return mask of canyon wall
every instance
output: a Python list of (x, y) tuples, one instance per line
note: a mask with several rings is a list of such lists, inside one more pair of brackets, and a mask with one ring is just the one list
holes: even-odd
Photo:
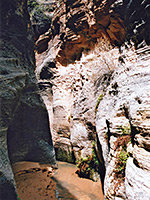
[(57, 159), (72, 162), (92, 154), (93, 142), (96, 143), (96, 150), (100, 165), (100, 174), (104, 187), (105, 199), (114, 199), (118, 200), (123, 199), (149, 199), (150, 194), (149, 165), (149, 93), (149, 60), (150, 28), (149, 21), (150, 17), (149, 12), (150, 6), (148, 1), (140, 0), (122, 1), (108, 0), (93, 0), (87, 1), (77, 0), (56, 1), (57, 6), (52, 19), (50, 28), (36, 40), (36, 64), (37, 62), (36, 74), (43, 99), (46, 105), (49, 115), (51, 130)]
[(47, 112), (39, 93), (34, 73), (35, 64), (34, 51), (34, 45), (31, 26), (27, 9), (27, 2), (19, 0), (9, 0), (5, 1), (0, 1), (0, 68), (0, 199), (6, 200), (12, 200), (17, 199), (15, 184), (13, 173), (10, 164), (21, 161), (31, 161), (51, 164), (55, 164), (55, 155), (52, 143)]
[[(0, 74), (1, 97), (0, 104), (0, 199), (16, 199), (16, 189), (11, 164), (20, 161), (32, 161), (50, 164), (55, 164), (55, 156), (52, 139), (54, 144), (57, 159), (73, 163), (78, 160), (93, 154), (94, 147), (99, 161), (100, 175), (104, 189), (105, 199), (113, 199), (117, 200), (126, 199), (148, 200), (150, 195), (150, 167), (149, 151), (150, 147), (149, 134), (149, 88), (150, 30), (150, 3), (145, 0), (77, 0), (70, 1), (52, 0), (28, 0), (28, 9), (30, 13), (31, 25), (27, 9), (27, 2), (19, 0), (0, 1), (1, 16), (0, 23), (0, 61), (1, 65)], [(39, 91), (36, 84), (34, 69), (38, 81)], [(34, 50), (36, 57), (36, 67), (35, 69)], [(43, 101), (47, 109), (47, 113)]]

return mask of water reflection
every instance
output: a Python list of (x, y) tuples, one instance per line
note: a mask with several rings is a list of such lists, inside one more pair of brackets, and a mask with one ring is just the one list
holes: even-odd
[(64, 200), (62, 199), (69, 200), (77, 200), (77, 198), (69, 192), (69, 190), (61, 185), (58, 180), (53, 177), (52, 179), (56, 182), (56, 198), (59, 200)]

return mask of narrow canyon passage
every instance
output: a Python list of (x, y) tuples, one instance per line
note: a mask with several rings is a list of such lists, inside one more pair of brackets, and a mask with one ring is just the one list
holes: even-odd
[[(145, 0), (45, 0), (0, 0), (0, 137), (0, 200), (65, 200), (69, 199), (80, 200), (150, 200), (150, 69), (150, 1)], [(98, 180), (97, 183), (91, 180)]]
[(57, 161), (58, 169), (52, 173), (52, 168), (47, 165), (41, 165), (37, 163), (33, 162), (19, 162), (14, 164), (13, 169), (17, 186), (18, 197), (22, 200), (47, 200), (51, 199), (56, 200), (56, 199), (61, 200), (70, 200), (68, 199), (77, 200), (102, 200), (104, 199), (101, 186), (101, 181), (93, 182), (92, 180), (81, 178), (75, 173), (77, 169), (75, 165), (64, 162)]

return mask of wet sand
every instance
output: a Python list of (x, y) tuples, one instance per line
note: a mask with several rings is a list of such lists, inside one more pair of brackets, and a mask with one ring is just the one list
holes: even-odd
[(18, 198), (19, 196), (20, 200), (50, 200), (48, 199), (56, 200), (56, 183), (50, 178), (51, 176), (51, 168), (41, 166), (37, 163), (31, 162), (20, 162), (13, 165), (13, 171), (15, 175), (16, 184), (17, 188)]
[(39, 165), (38, 163), (28, 162), (20, 162), (13, 165), (13, 169), (17, 186), (18, 197), (22, 200), (47, 200), (51, 199), (56, 200), (56, 199), (61, 200), (98, 200), (104, 200), (103, 195), (101, 187), (101, 182), (94, 182), (90, 180), (82, 178), (79, 178), (75, 172), (76, 170), (76, 166), (68, 163), (62, 162), (57, 162), (58, 166), (58, 170), (52, 173), (52, 168), (47, 166)]

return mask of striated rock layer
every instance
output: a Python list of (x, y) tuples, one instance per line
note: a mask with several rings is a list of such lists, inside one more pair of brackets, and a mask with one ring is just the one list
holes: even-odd
[[(123, 199), (149, 199), (150, 194), (149, 179), (148, 179), (150, 171), (149, 166), (149, 148), (150, 146), (149, 137), (149, 64), (150, 26), (149, 21), (150, 17), (149, 12), (150, 6), (148, 1), (142, 0), (121, 1), (109, 0), (93, 0), (87, 1), (77, 0), (71, 1), (67, 0), (65, 1), (57, 1), (57, 7), (54, 13), (49, 31), (49, 36), (46, 33), (39, 37), (36, 43), (36, 59), (37, 63), (36, 74), (43, 98), (48, 110), (54, 144), (56, 151), (57, 158), (66, 161), (73, 162), (77, 159), (92, 154), (93, 141), (97, 142), (97, 153), (100, 163), (100, 168), (101, 178), (104, 184), (105, 199), (114, 199), (118, 200)], [(47, 48), (43, 47), (42, 39), (48, 37)], [(45, 51), (38, 51), (38, 49), (45, 49)]]
[(27, 10), (27, 5), (26, 1), (16, 0), (9, 0), (5, 1), (1, 1), (0, 8), (1, 17), (0, 22), (1, 23), (0, 28), (0, 199), (6, 200), (17, 199), (14, 179), (11, 167), (11, 164), (19, 161), (33, 161), (42, 163), (55, 164), (55, 155), (49, 128), (48, 115), (39, 94), (34, 73), (34, 68), (35, 64), (34, 59), (32, 35), (31, 27)]
[[(118, 50), (111, 47), (115, 44), (119, 45), (123, 42), (125, 35), (125, 28), (122, 20), (117, 11), (115, 13), (113, 5), (111, 9), (110, 6), (114, 1), (109, 2), (105, 1), (101, 2), (91, 1), (73, 1), (72, 3), (61, 1), (59, 1), (53, 17), (50, 31), (52, 35), (47, 50), (42, 53), (38, 51), (36, 56), (37, 66), (36, 72), (40, 87), (46, 104), (50, 114), (51, 128), (53, 139), (57, 153), (58, 158), (61, 158), (63, 153), (66, 160), (73, 161), (81, 156), (85, 156), (91, 153), (92, 145), (92, 141), (96, 139), (95, 114), (95, 108), (97, 99), (100, 94), (101, 89), (98, 88), (100, 75), (103, 80), (103, 73), (108, 80), (116, 65), (117, 59), (117, 54)], [(36, 43), (39, 49), (42, 49), (42, 43), (40, 43), (40, 39), (48, 36), (42, 34)], [(112, 53), (115, 57), (110, 57)], [(100, 69), (99, 65), (103, 65)], [(100, 55), (100, 51), (103, 53)]]
[[(104, 97), (99, 106), (96, 119), (97, 130), (103, 149), (104, 158), (107, 165), (105, 183), (105, 193), (108, 199), (112, 199), (117, 196), (123, 199), (141, 199), (143, 198), (148, 199), (149, 194), (150, 190), (149, 186), (149, 182), (147, 178), (149, 175), (149, 154), (148, 145), (149, 147), (148, 125), (149, 123), (147, 118), (148, 114), (149, 84), (144, 84), (149, 82), (149, 69), (148, 71), (149, 63), (149, 56), (141, 55), (142, 54), (137, 55), (139, 50), (127, 50), (123, 49), (124, 64), (119, 64), (118, 69), (114, 72), (112, 81)], [(125, 187), (122, 180), (118, 183), (119, 178), (124, 178), (119, 176), (120, 166), (117, 165), (118, 159), (122, 159), (122, 163), (124, 161), (124, 157), (119, 157), (120, 153), (118, 152), (124, 148), (125, 137), (130, 136), (130, 141), (126, 145), (128, 149), (130, 158), (127, 162), (125, 177)], [(105, 137), (106, 133), (109, 134), (109, 141), (107, 146)], [(114, 85), (118, 86), (114, 90)], [(120, 137), (122, 141), (119, 141), (119, 137)], [(137, 184), (133, 184), (134, 181)], [(144, 185), (144, 190), (143, 187), (143, 183)], [(122, 190), (120, 191), (121, 186)], [(146, 49), (148, 50), (148, 46)]]

